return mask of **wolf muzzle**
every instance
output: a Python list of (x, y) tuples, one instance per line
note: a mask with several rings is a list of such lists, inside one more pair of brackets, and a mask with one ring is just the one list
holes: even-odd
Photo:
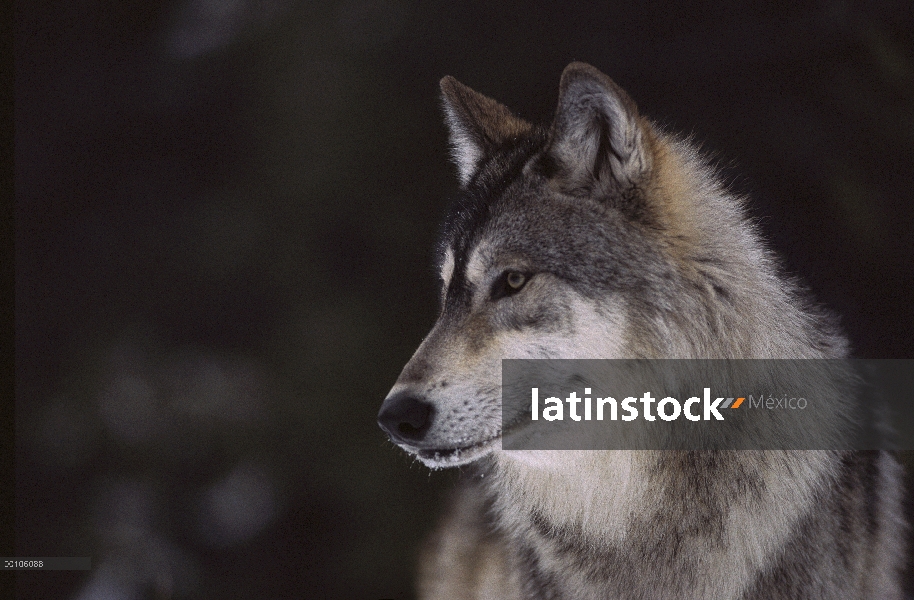
[(378, 424), (388, 435), (393, 442), (400, 444), (415, 446), (424, 439), (432, 424), (435, 411), (433, 406), (405, 390), (388, 397), (383, 403), (378, 415)]

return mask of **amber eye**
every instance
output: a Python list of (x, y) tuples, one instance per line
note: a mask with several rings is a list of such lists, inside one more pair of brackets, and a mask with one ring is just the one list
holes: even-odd
[(506, 282), (508, 287), (516, 291), (521, 289), (526, 282), (527, 278), (524, 274), (516, 271), (512, 271), (507, 273)]
[(518, 271), (505, 271), (494, 284), (492, 290), (492, 299), (497, 300), (504, 297), (513, 295), (521, 290), (529, 280), (529, 275)]

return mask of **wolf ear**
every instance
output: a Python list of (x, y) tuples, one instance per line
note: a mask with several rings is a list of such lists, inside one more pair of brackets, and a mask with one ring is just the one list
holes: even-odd
[(453, 156), (456, 163), (461, 184), (466, 185), (477, 171), (485, 158), (506, 142), (516, 137), (526, 134), (532, 127), (529, 123), (512, 115), (505, 106), (465, 86), (452, 77), (446, 76), (441, 80), (440, 84), (447, 123), (449, 127)]
[(608, 77), (595, 68), (585, 63), (571, 63), (564, 71), (561, 78), (558, 107), (551, 130), (545, 158), (551, 161), (550, 170), (564, 191), (602, 196), (630, 188), (638, 183), (651, 168), (651, 156), (636, 105), (624, 91)]

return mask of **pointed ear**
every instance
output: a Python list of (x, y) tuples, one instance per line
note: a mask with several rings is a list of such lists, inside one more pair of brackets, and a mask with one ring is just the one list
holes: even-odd
[(526, 134), (532, 127), (529, 123), (512, 115), (506, 107), (462, 84), (452, 77), (448, 76), (442, 79), (440, 84), (447, 123), (449, 127), (453, 156), (458, 169), (460, 181), (464, 185), (470, 181), (477, 171), (485, 158), (506, 142), (516, 137)]
[(571, 63), (564, 71), (561, 78), (558, 107), (551, 130), (546, 157), (552, 162), (550, 170), (563, 190), (573, 193), (602, 196), (628, 189), (637, 184), (649, 171), (652, 163), (646, 135), (635, 104), (624, 91), (608, 77), (592, 66), (582, 63)]

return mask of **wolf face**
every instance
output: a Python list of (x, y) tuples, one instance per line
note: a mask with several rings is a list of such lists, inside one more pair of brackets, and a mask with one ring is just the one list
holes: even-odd
[(456, 465), (474, 460), (496, 448), (500, 432), (500, 361), (504, 358), (608, 358), (625, 356), (626, 309), (622, 292), (641, 286), (654, 250), (646, 246), (639, 255), (631, 255), (626, 240), (639, 238), (638, 226), (625, 215), (636, 183), (642, 180), (651, 159), (645, 153), (633, 104), (611, 81), (585, 65), (565, 74), (558, 118), (549, 132), (512, 117), (505, 108), (446, 77), (441, 84), (463, 190), (447, 221), (440, 245), (441, 312), (439, 320), (403, 371), (381, 410), (378, 421), (392, 439), (432, 467)]
[(443, 98), (462, 189), (446, 221), (440, 244), (441, 311), (439, 319), (403, 371), (379, 412), (379, 423), (392, 440), (433, 468), (470, 462), (496, 449), (501, 432), (500, 393), (502, 358), (707, 358), (793, 356), (807, 352), (809, 341), (795, 339), (803, 327), (750, 327), (778, 307), (766, 300), (764, 309), (758, 306), (758, 294), (794, 300), (794, 294), (764, 272), (771, 260), (741, 215), (739, 203), (724, 192), (688, 145), (664, 134), (639, 114), (633, 101), (613, 81), (589, 65), (574, 63), (563, 72), (556, 115), (550, 128), (539, 128), (513, 116), (505, 107), (449, 78), (441, 80)]

